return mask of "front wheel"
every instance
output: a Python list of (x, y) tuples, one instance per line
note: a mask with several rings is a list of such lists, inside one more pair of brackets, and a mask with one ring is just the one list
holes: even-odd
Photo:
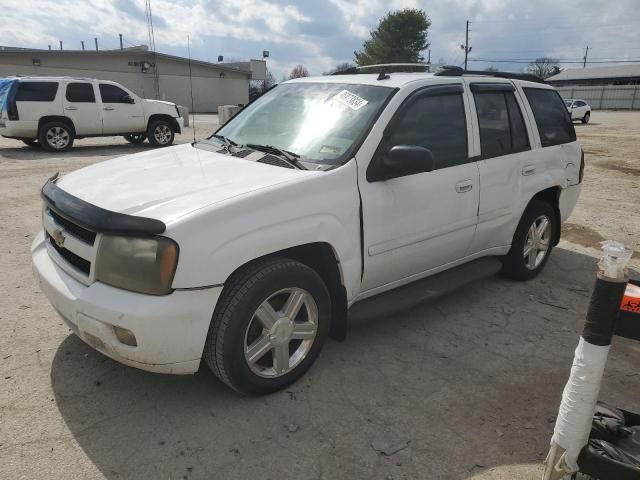
[(503, 260), (503, 267), (502, 272), (506, 277), (516, 280), (522, 281), (531, 279), (538, 275), (546, 263), (553, 247), (553, 243), (556, 233), (556, 212), (548, 203), (534, 198), (525, 211), (516, 230), (510, 250)]
[(165, 147), (170, 145), (173, 143), (175, 134), (172, 125), (168, 122), (164, 120), (158, 120), (150, 124), (148, 129), (147, 136), (150, 144), (155, 147)]
[(225, 286), (214, 313), (208, 335), (203, 356), (206, 363), (218, 378), (237, 391), (247, 394), (266, 394), (282, 389), (299, 379), (310, 367), (319, 354), (329, 330), (331, 303), (327, 288), (320, 276), (306, 265), (286, 258), (271, 258), (253, 263), (234, 274)]
[(583, 124), (587, 124), (589, 122), (590, 118), (590, 112), (587, 112), (581, 120)]
[(125, 140), (130, 143), (135, 144), (139, 144), (143, 143), (146, 137), (146, 135), (142, 133), (135, 133), (133, 134), (128, 134), (124, 136)]

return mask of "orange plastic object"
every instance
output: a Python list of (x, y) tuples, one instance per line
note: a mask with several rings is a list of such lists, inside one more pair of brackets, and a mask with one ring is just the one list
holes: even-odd
[(626, 288), (625, 293), (622, 300), (620, 309), (624, 311), (628, 311), (634, 313), (640, 313), (640, 286), (629, 283)]

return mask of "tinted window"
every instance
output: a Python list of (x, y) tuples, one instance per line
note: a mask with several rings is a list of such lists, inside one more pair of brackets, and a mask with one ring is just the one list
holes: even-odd
[(512, 146), (514, 152), (517, 152), (529, 149), (530, 145), (528, 136), (522, 114), (519, 106), (513, 93), (507, 92), (505, 95), (509, 112), (511, 130)]
[(525, 88), (524, 91), (529, 102), (535, 118), (543, 147), (576, 141), (576, 137), (574, 128), (566, 108), (559, 94), (554, 90), (531, 88)]
[(44, 102), (53, 101), (56, 96), (58, 86), (58, 82), (25, 82), (21, 81), (18, 86), (16, 97), (16, 101), (33, 101)]
[(103, 103), (130, 103), (127, 101), (128, 93), (122, 89), (116, 86), (108, 84), (100, 84), (99, 88)]
[(66, 95), (66, 99), (70, 102), (87, 103), (95, 103), (95, 96), (94, 92), (93, 85), (88, 83), (71, 83), (67, 85)]
[(528, 148), (529, 144), (523, 120), (513, 92), (495, 91), (497, 92), (480, 92), (474, 93), (474, 97), (479, 124), (482, 158), (489, 158), (522, 151)]
[(436, 169), (449, 167), (463, 163), (467, 161), (467, 137), (464, 104), (461, 94), (452, 94), (448, 95), (426, 96), (414, 101), (402, 111), (398, 120), (394, 120), (393, 130), (385, 145), (387, 149), (395, 145), (417, 145), (430, 149), (433, 155)]

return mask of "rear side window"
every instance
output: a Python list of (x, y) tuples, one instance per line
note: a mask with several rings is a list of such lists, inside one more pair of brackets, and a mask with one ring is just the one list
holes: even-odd
[(407, 108), (402, 112), (387, 142), (388, 149), (396, 145), (417, 145), (430, 149), (433, 155), (436, 169), (439, 169), (461, 164), (467, 162), (467, 137), (464, 105), (461, 94), (445, 94), (418, 98)]
[(513, 93), (509, 91), (494, 91), (492, 92), (475, 92), (474, 97), (479, 124), (482, 158), (488, 158), (516, 153), (528, 149), (529, 145), (527, 134), (521, 114)]
[(575, 131), (566, 107), (559, 94), (554, 90), (534, 88), (524, 88), (524, 91), (533, 112), (537, 125), (543, 147), (572, 142), (576, 140), (576, 136)]
[(93, 85), (88, 83), (70, 83), (67, 85), (66, 96), (67, 101), (75, 103), (95, 103), (95, 95)]
[(108, 84), (100, 84), (99, 88), (103, 103), (129, 103), (128, 98), (129, 96), (127, 92), (120, 88), (114, 85)]
[(47, 102), (53, 101), (56, 96), (58, 88), (58, 82), (30, 82), (20, 81), (18, 87), (15, 100), (20, 101)]

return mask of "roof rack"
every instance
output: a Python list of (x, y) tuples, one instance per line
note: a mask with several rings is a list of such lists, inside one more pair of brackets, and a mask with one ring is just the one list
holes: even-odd
[(424, 72), (431, 72), (431, 70), (434, 65), (427, 63), (390, 63), (386, 64), (380, 64), (357, 66), (352, 67), (332, 73), (331, 75), (361, 74), (384, 73), (383, 74), (405, 72), (403, 73)]
[(437, 76), (449, 76), (478, 75), (486, 76), (509, 79), (515, 79), (529, 81), (539, 83), (546, 83), (544, 79), (535, 75), (531, 74), (496, 71), (488, 71), (466, 70), (460, 67), (447, 65), (443, 65), (441, 70), (434, 74)]

